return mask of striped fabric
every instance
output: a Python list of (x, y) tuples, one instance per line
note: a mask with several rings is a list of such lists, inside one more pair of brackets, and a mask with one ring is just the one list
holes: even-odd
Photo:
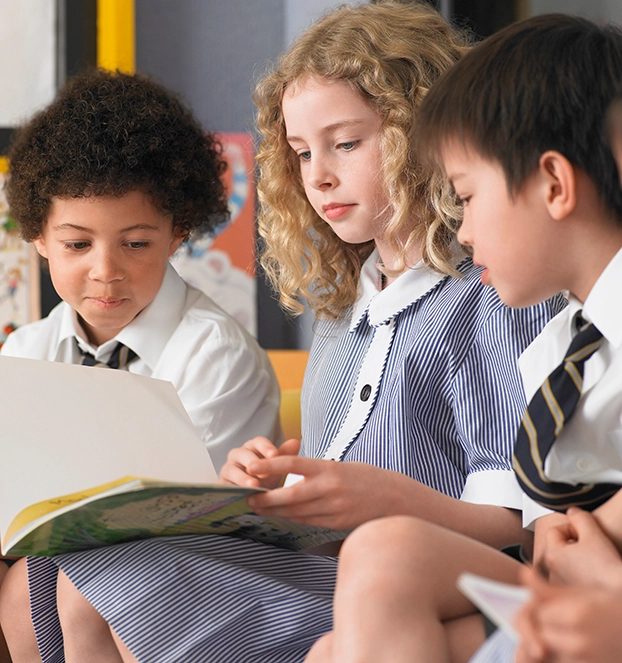
[[(337, 561), (333, 558), (296, 553), (226, 537), (197, 536), (155, 539), (29, 562), (29, 576), (33, 617), (44, 663), (62, 661), (62, 638), (57, 617), (49, 614), (54, 592), (52, 564), (61, 568), (109, 623), (141, 663), (284, 663), (302, 661), (314, 641), (332, 627), (332, 601)], [(345, 452), (345, 461), (363, 461), (401, 472), (458, 498), (468, 474), (488, 469), (511, 470), (511, 448), (525, 401), (515, 361), (520, 353), (562, 304), (562, 299), (530, 309), (511, 311), (502, 305), (492, 289), (482, 287), (479, 270), (468, 259), (459, 266), (464, 279), (442, 278), (428, 291), (393, 313), (389, 350), (382, 357), (382, 377), (369, 414)], [(349, 411), (361, 364), (375, 330), (364, 313), (357, 324), (318, 322), (303, 389), (303, 454), (322, 458)]]
[[(510, 310), (501, 303), (493, 289), (481, 286), (479, 269), (468, 258), (459, 266), (463, 279), (444, 278), (430, 291), (395, 316), (395, 331), (375, 406), (361, 431), (344, 456), (344, 460), (365, 462), (404, 473), (448, 495), (460, 497), (469, 473), (490, 470), (512, 471), (511, 458), (516, 433), (526, 404), (516, 359), (542, 328), (565, 304), (561, 297), (536, 307)], [(358, 372), (375, 331), (363, 317), (354, 329), (348, 332), (349, 322), (318, 321), (303, 388), (303, 455), (322, 456), (337, 433), (353, 399)]]

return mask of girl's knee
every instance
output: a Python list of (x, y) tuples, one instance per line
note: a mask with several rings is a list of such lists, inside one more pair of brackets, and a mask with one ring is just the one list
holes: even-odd
[(57, 608), (60, 620), (63, 627), (73, 624), (77, 624), (89, 618), (90, 614), (94, 609), (92, 607), (67, 576), (61, 571), (59, 571), (57, 583)]
[(340, 552), (340, 558), (344, 564), (351, 560), (359, 563), (366, 558), (377, 563), (384, 558), (393, 559), (405, 553), (412, 560), (414, 556), (419, 556), (428, 551), (431, 534), (434, 526), (420, 519), (408, 516), (392, 516), (368, 522), (356, 529), (346, 540)]
[(27, 568), (26, 559), (22, 558), (10, 567), (0, 588), (0, 623), (13, 660), (26, 661), (40, 661), (34, 629), (31, 618)]
[(3, 625), (20, 616), (26, 613), (29, 617), (29, 596), (28, 579), (26, 559), (22, 558), (9, 568), (4, 565), (6, 570), (4, 573), (2, 583), (0, 587), (0, 621)]

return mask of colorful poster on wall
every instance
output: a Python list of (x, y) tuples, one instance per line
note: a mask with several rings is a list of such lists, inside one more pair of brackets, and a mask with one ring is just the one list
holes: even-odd
[(252, 139), (250, 135), (241, 133), (220, 134), (229, 168), (226, 174), (229, 205), (232, 220), (213, 238), (204, 238), (191, 241), (172, 258), (173, 265), (185, 280), (207, 294), (255, 336), (257, 332), (254, 223), (255, 213), (255, 201)]
[(8, 334), (16, 328), (39, 317), (39, 280), (38, 261), (33, 247), (20, 239), (15, 223), (9, 216), (4, 189), (5, 173), (0, 173), (0, 348)]

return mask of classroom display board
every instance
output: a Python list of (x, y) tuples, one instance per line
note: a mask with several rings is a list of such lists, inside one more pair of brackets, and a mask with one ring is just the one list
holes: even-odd
[(6, 173), (0, 173), (0, 348), (9, 333), (19, 326), (37, 319), (40, 311), (39, 296), (39, 273), (37, 257), (33, 247), (21, 240), (15, 224), (9, 215), (4, 189)]
[(231, 221), (213, 238), (202, 238), (191, 241), (173, 256), (172, 264), (185, 280), (207, 294), (255, 336), (257, 332), (254, 223), (255, 213), (255, 192), (253, 170), (253, 151), (251, 135), (243, 133), (226, 133), (219, 136), (224, 148), (224, 154), (229, 166), (225, 175)]

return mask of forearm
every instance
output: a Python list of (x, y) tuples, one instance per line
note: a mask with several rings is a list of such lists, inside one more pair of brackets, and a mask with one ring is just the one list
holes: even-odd
[(395, 500), (389, 507), (393, 513), (385, 515), (411, 515), (437, 524), (470, 537), (497, 548), (516, 543), (521, 543), (531, 549), (533, 537), (531, 533), (523, 528), (520, 511), (493, 505), (474, 504), (450, 497), (403, 475), (400, 489), (394, 492)]

